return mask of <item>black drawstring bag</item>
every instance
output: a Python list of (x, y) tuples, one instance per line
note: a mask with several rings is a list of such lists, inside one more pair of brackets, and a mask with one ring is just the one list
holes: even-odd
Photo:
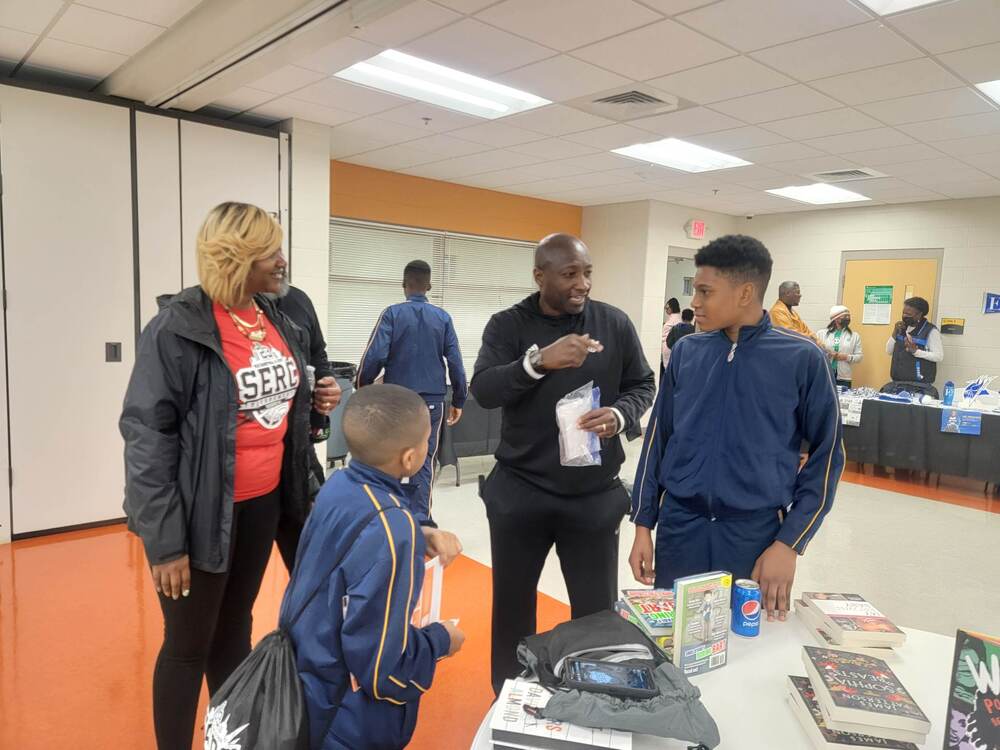
[[(205, 721), (205, 750), (310, 750), (308, 719), (302, 688), (297, 671), (295, 652), (289, 635), (291, 629), (350, 550), (349, 544), (292, 616), (279, 623), (279, 627), (264, 637), (210, 699)], [(373, 511), (355, 528), (359, 533), (379, 512)], [(295, 579), (294, 575), (288, 591), (294, 590)]]

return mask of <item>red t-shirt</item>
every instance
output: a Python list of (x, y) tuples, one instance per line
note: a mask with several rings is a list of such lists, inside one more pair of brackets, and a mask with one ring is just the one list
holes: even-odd
[[(220, 333), (223, 351), (236, 380), (239, 408), (237, 419), (234, 489), (234, 501), (242, 501), (268, 494), (279, 485), (288, 417), (300, 378), (295, 360), (280, 333), (267, 318), (263, 316), (266, 337), (263, 342), (254, 342), (240, 332), (222, 305), (213, 302), (213, 311)], [(251, 324), (256, 320), (256, 309), (232, 310), (240, 319)]]

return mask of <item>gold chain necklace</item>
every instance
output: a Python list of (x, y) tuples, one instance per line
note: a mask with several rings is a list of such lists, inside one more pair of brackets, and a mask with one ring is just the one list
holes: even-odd
[(226, 310), (238, 331), (252, 341), (257, 342), (262, 342), (265, 340), (267, 333), (263, 323), (263, 313), (255, 300), (253, 303), (257, 314), (256, 321), (252, 324), (248, 323), (240, 318), (229, 306), (225, 307)]

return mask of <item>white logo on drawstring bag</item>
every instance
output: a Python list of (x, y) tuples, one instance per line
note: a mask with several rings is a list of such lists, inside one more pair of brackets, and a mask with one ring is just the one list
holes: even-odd
[(226, 715), (225, 710), (228, 701), (223, 701), (218, 707), (209, 707), (206, 717), (205, 730), (205, 750), (242, 750), (242, 744), (236, 739), (249, 727), (248, 723), (230, 732), (229, 727), (230, 716)]

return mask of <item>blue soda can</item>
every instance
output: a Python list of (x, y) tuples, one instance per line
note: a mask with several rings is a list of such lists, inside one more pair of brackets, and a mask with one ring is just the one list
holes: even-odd
[(743, 637), (754, 637), (758, 635), (760, 630), (761, 604), (761, 593), (759, 585), (755, 581), (748, 579), (740, 579), (735, 582), (733, 589), (733, 596), (732, 631), (735, 635)]

